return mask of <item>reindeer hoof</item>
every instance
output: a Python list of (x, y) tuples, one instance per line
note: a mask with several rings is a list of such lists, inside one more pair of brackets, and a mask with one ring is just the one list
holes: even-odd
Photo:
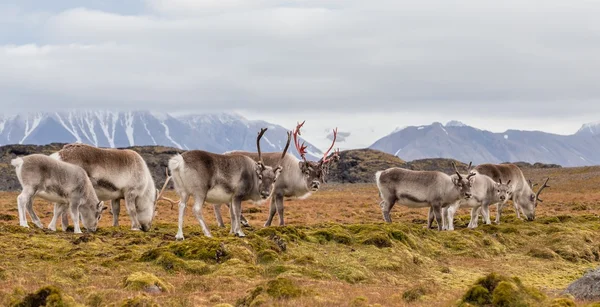
[(183, 235), (179, 235), (179, 234), (175, 236), (175, 240), (178, 241), (182, 241), (184, 240), (184, 236)]
[(247, 227), (248, 228), (252, 226), (247, 222), (241, 222), (241, 224), (243, 227)]

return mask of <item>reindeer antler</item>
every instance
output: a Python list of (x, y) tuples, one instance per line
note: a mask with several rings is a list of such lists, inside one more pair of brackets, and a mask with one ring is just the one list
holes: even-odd
[(258, 134), (257, 139), (257, 144), (258, 158), (259, 162), (263, 163), (260, 146), (260, 141), (263, 136), (268, 129), (269, 128), (261, 128), (261, 130)]
[(281, 159), (280, 160), (278, 164), (281, 164), (281, 162), (284, 158), (289, 148), (291, 140), (292, 133), (293, 132), (289, 131), (287, 133), (287, 142), (285, 147), (282, 153)]
[(460, 174), (455, 163), (454, 162), (453, 160), (451, 163), (460, 181), (461, 179), (462, 181), (462, 176)]
[(158, 195), (157, 200), (156, 198), (156, 203), (158, 203), (158, 201), (163, 200), (168, 202), (171, 203), (171, 210), (175, 204), (178, 204), (178, 202), (170, 199), (163, 196), (165, 190), (169, 182), (172, 178), (172, 176), (169, 176), (169, 171), (167, 167), (166, 169), (166, 179), (164, 184), (161, 190)]
[(307, 152), (307, 150), (306, 152), (307, 147), (303, 141), (302, 144), (299, 143), (298, 136), (301, 135), (300, 129), (302, 128), (305, 122), (304, 120), (302, 123), (298, 123), (293, 133), (293, 135), (295, 146), (298, 152), (302, 159), (306, 162), (306, 158), (305, 156)]
[[(331, 145), (328, 150), (327, 150), (323, 156), (323, 157), (320, 162), (320, 164), (324, 164), (329, 162), (333, 159), (333, 155), (332, 158), (327, 158), (330, 152), (334, 146), (337, 138), (338, 128), (336, 127), (333, 131), (333, 140)], [(334, 157), (336, 154), (336, 152), (334, 152)], [(339, 153), (339, 150), (338, 151)]]
[(549, 180), (549, 178), (547, 178), (542, 186), (538, 191), (536, 194), (536, 200), (540, 202), (542, 202), (544, 201), (539, 198), (540, 193), (546, 188), (548, 188), (551, 186), (547, 185), (547, 184)]

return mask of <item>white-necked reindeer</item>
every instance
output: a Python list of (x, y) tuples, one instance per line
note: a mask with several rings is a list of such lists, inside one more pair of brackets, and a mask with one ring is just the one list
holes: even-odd
[(430, 208), (427, 228), (431, 228), (434, 216), (438, 225), (438, 230), (442, 230), (443, 223), (442, 214), (442, 208), (450, 205), (461, 199), (467, 199), (471, 197), (471, 189), (474, 173), (468, 175), (464, 177), (457, 171), (453, 176), (437, 171), (415, 171), (395, 167), (382, 171), (378, 171), (375, 175), (376, 183), (382, 200), (380, 204), (384, 219), (387, 223), (391, 223), (390, 211), (397, 202), (402, 205), (412, 208)]
[[(483, 207), (483, 212), (489, 212), (489, 206), (493, 204), (504, 205), (510, 198), (512, 193), (510, 180), (504, 184), (500, 178), (498, 183), (488, 176), (479, 173), (473, 180), (471, 190), (471, 197), (467, 199), (461, 199), (447, 207), (443, 208), (444, 225), (443, 230), (454, 230), (454, 216), (457, 210), (462, 207), (471, 208), (471, 219), (468, 228), (476, 228), (478, 223), (478, 214)], [(471, 173), (471, 164), (469, 164), (467, 173)], [(458, 173), (456, 166), (453, 162), (454, 169)], [(485, 215), (483, 220), (486, 220)]]
[(56, 160), (45, 155), (33, 154), (28, 156), (15, 158), (10, 162), (16, 169), (16, 174), (23, 190), (18, 197), (18, 213), (21, 226), (28, 227), (25, 209), (29, 213), (33, 222), (40, 228), (44, 227), (33, 209), (33, 201), (36, 195), (51, 202), (65, 203), (69, 205), (71, 215), (74, 222), (74, 233), (81, 233), (79, 221), (81, 215), (83, 226), (90, 232), (96, 231), (98, 222), (104, 209), (97, 197), (91, 182), (86, 173), (81, 167)]
[[(272, 167), (282, 166), (282, 173), (277, 180), (274, 186), (273, 195), (271, 199), (270, 206), (269, 216), (264, 225), (266, 227), (270, 226), (275, 215), (277, 213), (279, 217), (279, 226), (285, 225), (284, 218), (284, 197), (296, 197), (302, 199), (309, 197), (313, 192), (317, 192), (323, 183), (327, 181), (326, 177), (331, 163), (339, 159), (339, 150), (334, 152), (330, 157), (329, 154), (334, 147), (337, 136), (337, 128), (333, 130), (333, 140), (330, 147), (319, 161), (315, 162), (306, 160), (307, 147), (304, 143), (300, 144), (298, 137), (301, 133), (300, 130), (304, 124), (304, 122), (297, 124), (293, 134), (296, 149), (301, 156), (302, 160), (297, 159), (293, 154), (287, 153), (282, 160), (280, 152), (263, 153), (260, 159), (257, 153), (238, 151), (233, 151), (225, 154), (239, 154), (250, 157), (256, 161), (263, 159), (265, 164)], [(225, 227), (220, 212), (221, 204), (214, 204), (216, 218), (220, 227)], [(242, 214), (241, 221), (244, 226), (250, 226)]]
[(287, 152), (291, 138), (291, 133), (288, 133), (287, 143), (280, 158), (280, 162), (276, 168), (263, 164), (260, 147), (260, 139), (268, 129), (264, 128), (258, 134), (257, 140), (258, 162), (247, 156), (233, 154), (229, 155), (217, 154), (199, 150), (191, 150), (175, 156), (169, 160), (168, 166), (173, 178), (175, 189), (180, 198), (179, 209), (177, 240), (184, 240), (183, 223), (186, 204), (190, 196), (194, 197), (193, 211), (206, 236), (210, 237), (211, 233), (203, 218), (202, 211), (203, 202), (218, 203), (232, 203), (230, 209), (232, 224), (231, 232), (239, 236), (245, 236), (240, 226), (241, 212), (241, 202), (247, 200), (259, 201), (267, 199), (272, 193), (274, 184), (282, 171), (281, 161)]

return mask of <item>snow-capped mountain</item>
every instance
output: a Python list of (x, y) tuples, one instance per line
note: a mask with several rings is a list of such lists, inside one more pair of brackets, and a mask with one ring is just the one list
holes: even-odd
[[(221, 113), (190, 115), (175, 117), (165, 113), (143, 111), (127, 112), (92, 111), (69, 111), (67, 112), (41, 113), (29, 113), (0, 117), (0, 145), (15, 144), (30, 144), (41, 145), (56, 142), (65, 143), (80, 142), (102, 147), (122, 147), (152, 145), (168, 146), (183, 149), (200, 149), (218, 153), (234, 150), (256, 151), (256, 136), (261, 127), (269, 127), (261, 143), (261, 148), (264, 152), (284, 150), (287, 128), (262, 121), (251, 121), (237, 114)], [(309, 154), (307, 158), (318, 159), (323, 153), (307, 142)], [(291, 145), (289, 152), (297, 155), (296, 149)]]
[(380, 150), (397, 156), (407, 161), (426, 158), (453, 158), (462, 161), (472, 161), (476, 163), (494, 163), (523, 161), (533, 163), (538, 162), (559, 164), (563, 166), (575, 166), (596, 165), (600, 164), (600, 124), (587, 124), (576, 134), (567, 136), (535, 131), (508, 130), (503, 133), (498, 133), (477, 129), (456, 121), (452, 121), (444, 125), (439, 123), (423, 126), (414, 126), (395, 131), (375, 142), (370, 148)]

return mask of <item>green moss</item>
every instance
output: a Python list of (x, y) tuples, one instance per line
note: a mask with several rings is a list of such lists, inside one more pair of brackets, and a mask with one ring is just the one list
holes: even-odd
[(135, 272), (127, 277), (124, 283), (124, 287), (127, 289), (136, 291), (147, 290), (155, 286), (163, 292), (169, 292), (173, 290), (173, 286), (163, 281), (157, 277), (153, 274), (145, 272)]
[(316, 261), (314, 256), (310, 255), (304, 255), (294, 259), (294, 263), (299, 265), (303, 265), (314, 264)]
[(536, 219), (536, 220), (538, 223), (547, 224), (559, 223), (561, 222), (559, 218), (554, 216), (550, 217), (544, 217)]
[(4, 214), (0, 214), (0, 221), (10, 221), (17, 220), (17, 217), (13, 215)]
[(321, 229), (311, 233), (311, 235), (317, 238), (322, 243), (329, 241), (333, 241), (338, 243), (347, 245), (351, 244), (353, 240), (350, 234), (344, 229), (340, 225), (336, 225), (327, 228)]
[(505, 281), (501, 281), (495, 288), (492, 294), (492, 305), (500, 307), (507, 307), (528, 306), (521, 298), (518, 288), (514, 285), (510, 283)]
[(210, 268), (205, 262), (198, 260), (188, 260), (186, 261), (180, 258), (169, 252), (163, 252), (155, 261), (156, 264), (162, 267), (165, 271), (170, 272), (184, 271), (189, 273), (201, 275), (206, 274), (210, 272)]
[(272, 237), (276, 235), (286, 240), (291, 242), (295, 242), (307, 239), (307, 235), (303, 230), (298, 227), (282, 226), (284, 227), (268, 227), (258, 230), (255, 234), (262, 237)]
[(8, 278), (8, 274), (6, 270), (2, 267), (0, 267), (0, 281), (3, 281), (7, 279)]
[(388, 235), (386, 234), (381, 233), (377, 233), (365, 239), (360, 242), (364, 245), (372, 245), (377, 247), (380, 248), (392, 247), (392, 243)]
[(534, 247), (533, 249), (532, 247), (528, 254), (529, 255), (536, 258), (547, 259), (554, 259), (556, 258), (556, 254), (551, 250), (547, 248), (538, 248)]
[(241, 298), (236, 301), (236, 306), (244, 307), (248, 307), (252, 305), (255, 300), (262, 294), (265, 290), (262, 286), (258, 286), (247, 293), (247, 295)]
[(550, 307), (576, 307), (576, 305), (574, 301), (572, 299), (568, 298), (556, 298), (558, 299), (554, 299), (551, 304)]
[(338, 278), (352, 284), (353, 284), (369, 279), (365, 269), (360, 267), (346, 264), (347, 265), (341, 265), (333, 268), (334, 275)]
[(270, 296), (276, 299), (285, 299), (294, 298), (298, 297), (302, 295), (302, 290), (298, 287), (296, 285), (292, 280), (285, 278), (277, 278), (277, 279), (269, 281), (266, 286), (266, 293)]
[(408, 290), (404, 292), (402, 296), (403, 300), (410, 303), (410, 302), (414, 302), (418, 300), (422, 297), (427, 294), (427, 290), (422, 286), (419, 286)]
[(222, 262), (232, 257), (224, 247), (224, 244), (217, 239), (204, 237), (195, 237), (185, 241), (172, 243), (167, 247), (172, 253), (181, 258), (191, 260), (200, 260), (208, 262)]
[(463, 306), (467, 305), (486, 306), (491, 304), (493, 306), (528, 306), (532, 304), (538, 304), (545, 300), (545, 296), (540, 292), (534, 289), (524, 286), (518, 277), (510, 278), (493, 273), (482, 278), (478, 279), (474, 286), (469, 289), (463, 297), (461, 301)]
[(156, 303), (150, 298), (144, 295), (141, 295), (134, 298), (131, 298), (126, 300), (122, 302), (121, 307), (156, 307), (161, 306)]
[(467, 292), (463, 297), (463, 302), (476, 304), (481, 305), (489, 304), (491, 301), (491, 296), (489, 290), (484, 287), (480, 285), (473, 285)]
[(14, 307), (27, 307), (48, 306), (61, 307), (70, 305), (63, 298), (62, 292), (57, 288), (52, 286), (48, 286), (40, 289), (34, 293), (28, 295), (21, 301), (13, 304)]

